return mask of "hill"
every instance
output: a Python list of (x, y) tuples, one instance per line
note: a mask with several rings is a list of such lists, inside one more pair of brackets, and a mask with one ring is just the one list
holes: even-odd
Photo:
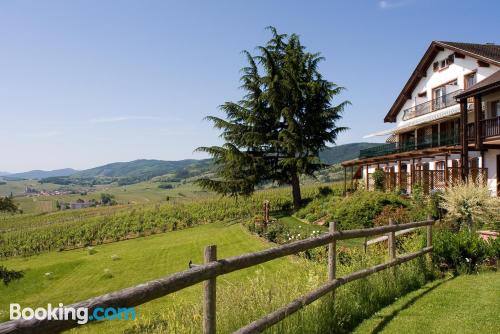
[(128, 179), (132, 181), (142, 181), (167, 174), (175, 174), (183, 178), (198, 175), (210, 169), (210, 160), (198, 160), (190, 159), (175, 161), (151, 160), (142, 159), (129, 162), (120, 162), (108, 164), (79, 172), (71, 176), (71, 178), (117, 178)]
[(357, 158), (360, 150), (378, 146), (383, 144), (379, 143), (371, 143), (364, 142), (360, 143), (353, 143), (336, 146), (327, 148), (319, 153), (320, 159), (323, 163), (330, 164), (336, 164), (340, 162)]
[(38, 170), (34, 170), (20, 173), (8, 174), (8, 179), (40, 179), (49, 177), (53, 177), (70, 176), (78, 172), (78, 171), (70, 168), (61, 169), (48, 171)]
[(0, 172), (0, 177), (3, 176), (7, 176), (11, 174), (12, 173), (1, 171)]

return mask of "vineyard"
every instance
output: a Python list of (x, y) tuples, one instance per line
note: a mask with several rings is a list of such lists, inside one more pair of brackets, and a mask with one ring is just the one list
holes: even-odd
[[(251, 218), (261, 211), (263, 200), (269, 200), (273, 209), (280, 211), (289, 209), (291, 205), (289, 193), (289, 189), (271, 189), (259, 192), (248, 198), (212, 198), (193, 201), (185, 203), (170, 203), (151, 205), (100, 208), (79, 210), (74, 212), (64, 212), (41, 215), (14, 216), (0, 220), (0, 259), (15, 256), (28, 256), (55, 250), (59, 251), (116, 241), (182, 229), (202, 224), (247, 219)], [(318, 186), (307, 186), (303, 188), (304, 198), (312, 198), (317, 192)]]

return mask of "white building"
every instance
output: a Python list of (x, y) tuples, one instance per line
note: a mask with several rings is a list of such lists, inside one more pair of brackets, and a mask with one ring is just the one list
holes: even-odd
[(418, 183), (426, 193), (444, 188), (458, 180), (469, 179), (475, 182), (487, 184), (493, 196), (500, 196), (500, 46), (493, 44), (480, 44), (434, 41), (429, 47), (383, 120), (396, 124), (392, 129), (372, 134), (388, 136), (387, 144), (361, 151), (358, 159), (342, 162), (347, 174), (351, 180), (362, 179), (366, 189), (373, 189), (374, 185), (372, 174), (377, 168), (385, 172), (385, 187), (389, 189), (398, 188), (409, 193)]

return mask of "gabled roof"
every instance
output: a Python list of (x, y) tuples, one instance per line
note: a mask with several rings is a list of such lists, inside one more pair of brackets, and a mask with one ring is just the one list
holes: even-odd
[(500, 88), (500, 70), (465, 90), (461, 93), (456, 96), (457, 99), (462, 99), (470, 97), (476, 94), (481, 93), (487, 92), (496, 88)]
[(384, 122), (394, 122), (399, 111), (403, 106), (406, 100), (411, 97), (411, 93), (422, 77), (425, 77), (428, 67), (430, 66), (437, 54), (445, 49), (449, 49), (458, 53), (472, 57), (489, 64), (500, 66), (500, 46), (493, 44), (483, 44), (467, 43), (440, 41), (433, 41), (418, 64), (387, 114), (384, 119)]

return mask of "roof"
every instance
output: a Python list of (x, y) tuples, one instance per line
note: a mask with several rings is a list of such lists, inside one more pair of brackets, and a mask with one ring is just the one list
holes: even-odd
[(433, 41), (428, 48), (395, 101), (384, 119), (385, 122), (394, 122), (399, 111), (403, 106), (406, 100), (410, 97), (413, 90), (420, 80), (420, 79), (426, 75), (427, 68), (430, 66), (438, 52), (442, 51), (446, 48), (454, 51), (477, 59), (489, 64), (500, 66), (500, 46), (493, 44), (483, 44), (469, 43), (438, 41)]
[(482, 93), (496, 88), (500, 88), (500, 70), (481, 81), (470, 87), (461, 93), (456, 96), (457, 99), (461, 99), (470, 97), (479, 93)]

